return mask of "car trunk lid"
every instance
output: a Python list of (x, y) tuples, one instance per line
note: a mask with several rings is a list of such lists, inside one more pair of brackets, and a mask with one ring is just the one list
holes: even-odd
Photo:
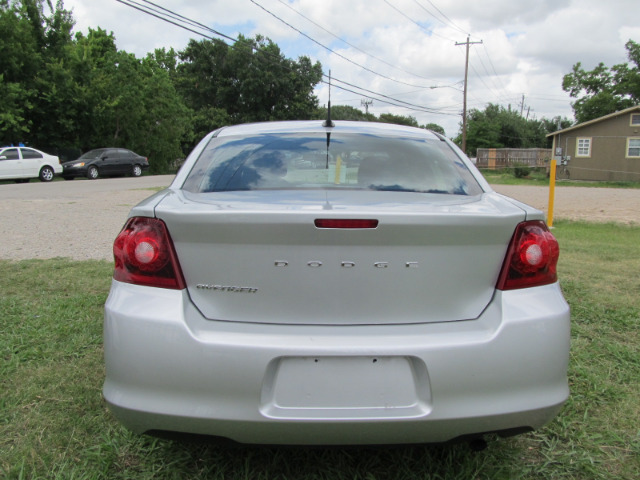
[[(507, 247), (517, 223), (525, 219), (525, 211), (492, 193), (469, 197), (465, 196), (371, 191), (319, 190), (315, 191), (261, 191), (194, 194), (186, 192), (174, 192), (166, 196), (156, 208), (156, 216), (166, 223), (175, 246), (191, 300), (207, 319), (226, 321), (287, 324), (379, 324), (457, 321), (477, 318), (492, 298)], [(330, 223), (327, 229), (317, 220), (375, 220), (378, 224), (357, 224), (353, 229)]]

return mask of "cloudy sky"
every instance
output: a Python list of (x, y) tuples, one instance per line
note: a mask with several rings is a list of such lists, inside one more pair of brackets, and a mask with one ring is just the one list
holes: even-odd
[[(463, 86), (466, 48), (464, 42), (470, 38), (468, 108), (482, 109), (491, 102), (521, 111), (530, 118), (573, 117), (569, 97), (561, 88), (562, 78), (578, 61), (589, 70), (601, 62), (608, 66), (627, 62), (624, 44), (630, 39), (640, 43), (640, 0), (209, 0), (64, 0), (65, 8), (73, 10), (77, 30), (86, 33), (89, 28), (101, 28), (114, 33), (118, 48), (142, 57), (160, 47), (183, 49), (191, 38), (202, 39), (201, 35), (214, 36), (212, 29), (229, 37), (262, 35), (274, 40), (289, 59), (305, 55), (322, 64), (324, 73), (334, 78), (331, 94), (331, 105), (349, 105), (364, 110), (363, 102), (367, 102), (369, 111), (376, 114), (389, 113), (414, 116), (420, 124), (437, 123), (445, 128), (447, 135), (454, 136), (458, 133), (463, 105)], [(176, 23), (192, 22), (187, 31), (131, 6), (154, 11), (161, 17), (172, 11)], [(322, 82), (315, 91), (321, 105), (327, 105), (328, 85)]]

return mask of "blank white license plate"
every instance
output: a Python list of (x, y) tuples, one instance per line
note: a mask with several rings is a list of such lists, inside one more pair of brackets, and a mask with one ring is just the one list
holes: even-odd
[(274, 417), (295, 418), (355, 418), (414, 417), (428, 413), (430, 399), (426, 369), (419, 360), (408, 357), (286, 357), (278, 359), (265, 380), (262, 395), (263, 414)]

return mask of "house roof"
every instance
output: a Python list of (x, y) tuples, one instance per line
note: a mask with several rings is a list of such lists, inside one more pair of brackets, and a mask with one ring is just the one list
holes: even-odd
[(630, 113), (634, 111), (640, 111), (640, 105), (632, 107), (619, 111), (582, 123), (574, 125), (574, 126), (551, 133), (546, 135), (546, 137), (550, 137), (565, 133), (579, 128), (600, 122), (604, 121), (617, 116)]

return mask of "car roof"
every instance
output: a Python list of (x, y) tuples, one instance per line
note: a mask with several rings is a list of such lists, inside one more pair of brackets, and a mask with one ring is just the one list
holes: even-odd
[(10, 146), (0, 146), (0, 150), (11, 149), (24, 149), (37, 151), (41, 153), (45, 153), (33, 147), (21, 145), (19, 146), (8, 145)]
[(359, 133), (385, 135), (397, 135), (407, 137), (415, 137), (436, 139), (440, 138), (432, 132), (425, 129), (394, 124), (375, 122), (341, 121), (334, 121), (334, 127), (324, 127), (324, 120), (312, 120), (310, 121), (283, 121), (243, 124), (221, 128), (217, 133), (218, 137), (242, 135), (278, 134), (293, 133)]

